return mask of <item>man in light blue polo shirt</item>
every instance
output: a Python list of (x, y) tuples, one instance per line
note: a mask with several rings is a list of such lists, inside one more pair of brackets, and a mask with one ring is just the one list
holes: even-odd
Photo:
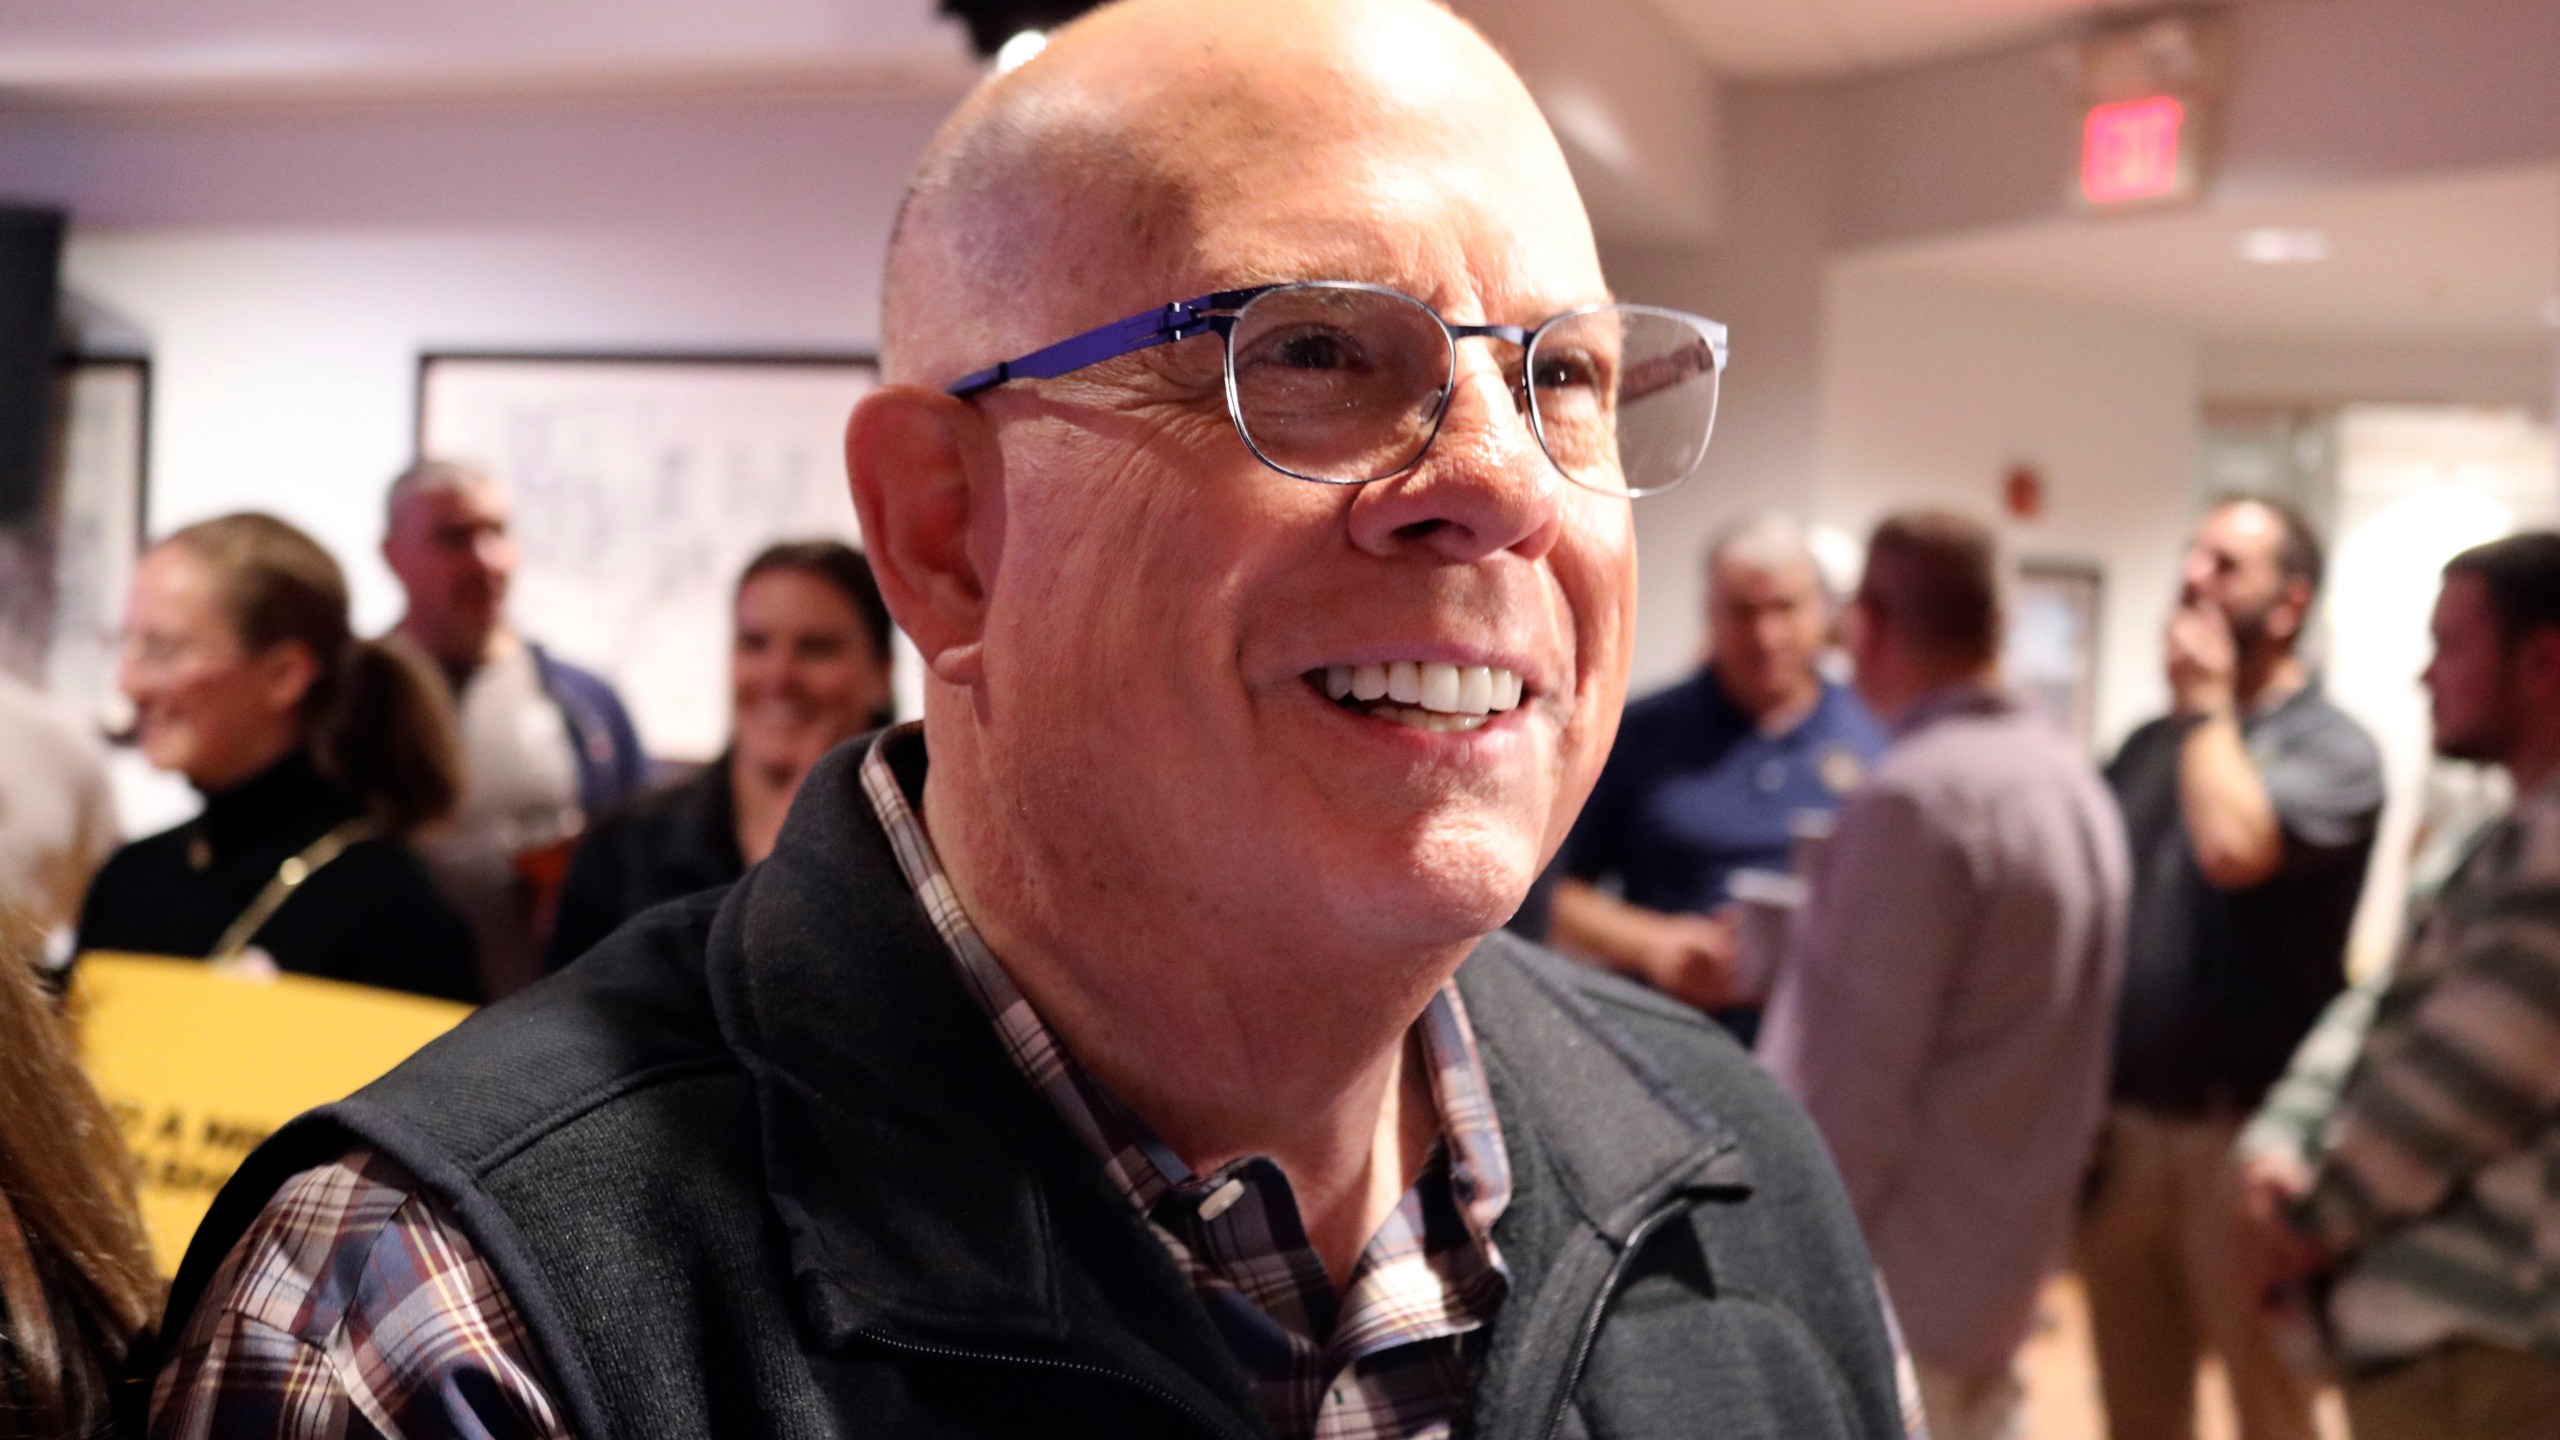
[(1884, 734), (1854, 693), (1823, 678), (1815, 664), (1828, 635), (1831, 607), (1802, 527), (1784, 517), (1766, 515), (1720, 533), (1707, 552), (1709, 659), (1692, 678), (1629, 705), (1604, 772), (1557, 859), (1551, 937), (1562, 948), (1714, 1014), (1748, 1044), (1756, 1030), (1759, 998), (1739, 988), (1734, 928), (1716, 913), (1731, 897), (1731, 878), (1741, 869), (1788, 870), (1800, 815), (1832, 813), (1883, 750)]

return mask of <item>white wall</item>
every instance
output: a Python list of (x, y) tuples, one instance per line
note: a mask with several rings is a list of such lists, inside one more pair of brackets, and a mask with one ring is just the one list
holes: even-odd
[[(1836, 267), (1826, 296), (1819, 517), (1861, 534), (1888, 510), (1921, 505), (1946, 506), (1998, 523), (2011, 556), (2095, 562), (2105, 579), (2097, 696), (2097, 740), (2104, 749), (2165, 704), (2159, 634), (2174, 599), (2179, 554), (2193, 511), (2195, 451), (2199, 433), (2200, 344), (2184, 331), (2066, 307), (1992, 297), (1851, 262)], [(2033, 522), (2011, 520), (2001, 510), (2003, 477), (2015, 465), (2032, 466), (2046, 481), (2046, 510)]]
[(149, 526), (155, 531), (244, 505), (269, 508), (307, 527), (350, 566), (361, 625), (381, 627), (397, 616), (396, 592), (374, 553), (383, 486), (411, 455), (416, 356), (426, 348), (867, 350), (875, 342), (878, 275), (898, 191), (945, 102), (916, 99), (740, 99), (341, 108), (0, 123), (0, 193), (68, 204), (77, 218), (65, 261), (69, 287), (148, 340), (155, 367)]
[(1760, 86), (1731, 89), (1722, 98), (1726, 209), (1735, 219), (1712, 246), (1675, 248), (1603, 244), (1603, 258), (1613, 290), (1624, 299), (1687, 309), (1728, 323), (1732, 333), (1732, 365), (1722, 387), (1716, 434), (1699, 473), (1677, 491), (1636, 502), (1641, 587), (1632, 679), (1635, 694), (1673, 680), (1697, 663), (1703, 639), (1703, 550), (1710, 534), (1730, 521), (1766, 509), (1807, 514), (1816, 478), (1822, 347), (1820, 313), (1831, 194), (1830, 112), (1818, 87)]
[(2207, 396), (2216, 401), (2267, 403), (2312, 408), (2364, 402), (2441, 403), (2510, 407), (2549, 415), (2554, 403), (2554, 383), (2560, 372), (2552, 342), (2540, 339), (2470, 342), (2397, 338), (2388, 342), (2281, 339), (2207, 342), (2203, 379)]
[(2421, 813), (2421, 791), (2432, 751), (2427, 706), (2417, 679), (2432, 650), (2428, 626), (2444, 562), (2466, 547), (2523, 528), (2549, 526), (2560, 498), (2560, 471), (2551, 428), (2518, 411), (2444, 407), (2350, 407), (2338, 424), (2336, 531), (2323, 620), (2328, 633), (2356, 639), (2333, 649), (2326, 672), (2331, 695), (2372, 733), (2384, 756), (2387, 807), (2351, 949), (2351, 966), (2359, 975), (2382, 962), (2397, 942), (2405, 908), (2409, 855)]

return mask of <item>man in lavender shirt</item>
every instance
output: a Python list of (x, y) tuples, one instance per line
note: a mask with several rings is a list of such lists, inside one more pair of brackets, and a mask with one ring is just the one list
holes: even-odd
[(1792, 933), (1760, 1039), (1760, 1058), (1805, 1103), (1830, 1145), (1905, 1329), (1932, 1432), (1940, 1440), (2014, 1436), (2023, 1420), (2012, 1358), (2029, 1331), (2038, 1288), (2065, 1255), (2080, 1182), (2101, 1120), (2130, 876), (2122, 823), (2093, 764), (1998, 689), (1998, 546), (1987, 528), (1951, 514), (1919, 513), (1889, 518), (1876, 529), (1849, 623), (1858, 690), (1895, 736), (1879, 768), (1849, 799), (1815, 868), (1806, 910)]

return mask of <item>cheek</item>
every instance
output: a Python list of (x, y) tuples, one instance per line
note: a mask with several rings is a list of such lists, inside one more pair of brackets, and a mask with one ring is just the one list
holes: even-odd
[(1593, 497), (1602, 507), (1614, 503), (1616, 508), (1583, 517), (1553, 558), (1561, 602), (1569, 610), (1578, 701), (1564, 740), (1564, 796), (1577, 805), (1594, 781), (1615, 737), (1624, 700), (1634, 632), (1637, 568), (1630, 516), (1626, 504)]
[(1129, 466), (1107, 475), (1071, 465), (1055, 472), (1078, 477), (1015, 504), (1007, 545), (1012, 561), (1000, 582), (1001, 638), (1011, 655), (990, 654), (990, 661), (1042, 690), (1017, 699), (1039, 707), (1107, 705), (1125, 714), (1142, 711), (1169, 691), (1187, 688), (1224, 657), (1242, 578), (1240, 538), (1254, 533), (1255, 517), (1217, 511), (1201, 492), (1208, 483), (1155, 467)]
[(1576, 662), (1585, 677), (1604, 676), (1612, 682), (1612, 693), (1622, 695), (1631, 654), (1637, 595), (1637, 561), (1627, 503), (1594, 496), (1599, 512), (1583, 515), (1554, 555), (1554, 570), (1562, 599), (1571, 612), (1577, 649)]
[(178, 678), (163, 686), (155, 699), (157, 742), (171, 755), (192, 755), (219, 746), (224, 737), (256, 727), (259, 719), (253, 697), (237, 677), (224, 676), (196, 679)]
[(827, 662), (796, 667), (788, 682), (795, 691), (808, 695), (816, 703), (841, 711), (854, 708), (863, 700), (866, 688), (864, 667), (851, 663)]

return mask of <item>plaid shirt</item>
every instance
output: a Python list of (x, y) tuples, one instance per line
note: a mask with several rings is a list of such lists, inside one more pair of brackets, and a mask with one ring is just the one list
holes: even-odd
[(148, 1430), (154, 1440), (253, 1435), (321, 1439), (447, 1434), (501, 1440), (567, 1440), (522, 1322), (484, 1260), (401, 1166), (359, 1149), (331, 1164), (300, 1173), (280, 1189), (213, 1278), (205, 1294), (221, 1301), (199, 1307), (157, 1381)]
[[(1269, 1160), (1251, 1156), (1198, 1176), (1075, 1062), (1022, 996), (969, 922), (884, 754), (891, 744), (921, 743), (917, 726), (884, 735), (863, 764), (862, 782), (911, 884), (1018, 1067), (1060, 1112), (1163, 1242), (1237, 1358), (1277, 1434), (1337, 1440), (1448, 1436), (1462, 1415), (1480, 1346), (1509, 1281), (1490, 1231), (1510, 1198), (1509, 1164), (1463, 1007), (1453, 984), (1435, 995), (1415, 1031), (1441, 1124), (1441, 1139), (1416, 1181), (1359, 1256), (1345, 1290), (1337, 1294), (1305, 1235), (1286, 1179)], [(566, 1436), (520, 1317), (469, 1239), (387, 1158), (361, 1150), (291, 1178), (229, 1255), (157, 1381), (150, 1432), (158, 1440), (252, 1433), (315, 1440), (423, 1433), (536, 1440)]]
[(1426, 1168), (1360, 1254), (1344, 1291), (1337, 1295), (1303, 1229), (1288, 1181), (1270, 1160), (1251, 1156), (1197, 1175), (1079, 1065), (1025, 1000), (971, 923), (886, 758), (889, 746), (921, 742), (912, 724), (881, 736), (861, 769), (861, 780), (907, 878), (1018, 1067), (1060, 1112), (1163, 1241), (1245, 1371), (1276, 1434), (1335, 1440), (1447, 1436), (1464, 1410), (1477, 1347), (1507, 1289), (1507, 1273), (1490, 1235), (1512, 1192), (1507, 1155), (1455, 984), (1443, 984), (1416, 1028), (1442, 1131)]

